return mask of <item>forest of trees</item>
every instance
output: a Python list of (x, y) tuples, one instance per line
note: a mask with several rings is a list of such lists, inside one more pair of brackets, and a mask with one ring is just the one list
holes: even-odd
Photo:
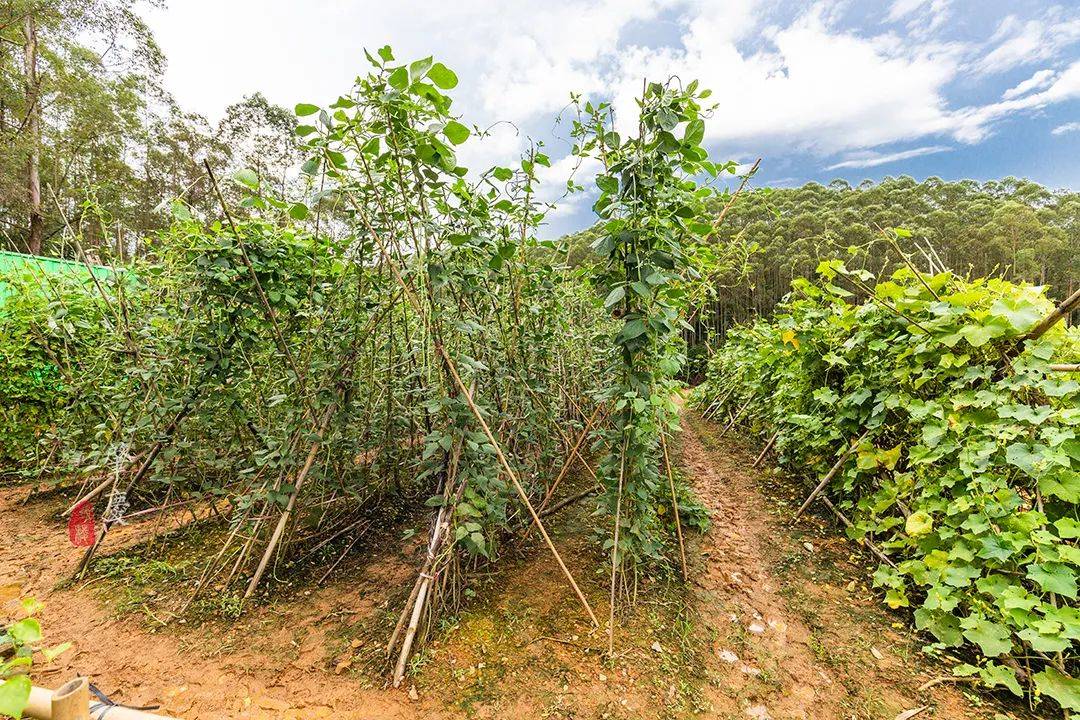
[[(210, 216), (214, 204), (201, 162), (205, 159), (223, 175), (247, 167), (283, 197), (298, 182), (301, 158), (294, 114), (254, 93), (229, 106), (218, 124), (182, 109), (161, 86), (165, 59), (132, 0), (3, 0), (0, 13), (0, 249), (75, 258), (77, 249), (66, 246), (66, 237), (79, 237), (91, 260), (124, 262), (147, 248), (146, 240), (169, 221), (169, 202), (177, 197)], [(744, 193), (730, 209), (715, 238), (720, 245), (740, 242), (751, 249), (747, 277), (717, 278), (716, 296), (695, 315), (695, 331), (686, 335), (692, 344), (722, 340), (728, 327), (770, 311), (789, 290), (792, 278), (809, 275), (823, 258), (844, 257), (850, 267), (864, 267), (876, 273), (893, 268), (900, 259), (879, 229), (900, 226), (913, 232), (906, 250), (917, 263), (934, 251), (941, 265), (974, 276), (993, 274), (1050, 286), (1049, 297), (1062, 298), (1080, 281), (1080, 193), (1052, 190), (1032, 182), (1011, 178), (991, 182), (926, 180), (899, 177), (853, 186), (842, 180), (793, 188), (766, 188)], [(571, 237), (569, 259), (573, 264), (587, 256), (592, 230)]]
[(951, 182), (932, 177), (920, 183), (907, 175), (853, 186), (839, 179), (827, 186), (811, 182), (800, 187), (760, 189), (743, 195), (731, 208), (717, 234), (720, 242), (742, 241), (757, 249), (749, 255), (749, 282), (717, 280), (717, 298), (697, 314), (695, 332), (687, 336), (691, 341), (722, 340), (728, 327), (769, 312), (790, 291), (792, 278), (811, 276), (821, 260), (842, 257), (849, 268), (864, 268), (876, 274), (891, 272), (901, 260), (885, 229), (899, 227), (909, 230), (912, 237), (903, 239), (900, 248), (923, 271), (942, 266), (971, 277), (994, 275), (1049, 286), (1048, 296), (1059, 300), (1069, 295), (1080, 281), (1080, 193), (1052, 190), (1033, 182), (1012, 178), (982, 183), (970, 180)]
[(168, 199), (182, 197), (194, 207), (208, 209), (211, 198), (200, 163), (204, 157), (223, 173), (243, 166), (255, 170), (263, 180), (280, 186), (298, 159), (293, 112), (272, 104), (257, 92), (229, 106), (219, 124), (181, 109), (161, 86), (165, 59), (132, 0), (3, 0), (0, 11), (0, 249), (72, 257), (75, 249), (64, 247), (65, 227), (77, 228), (89, 255), (100, 261), (126, 260), (139, 251), (142, 240), (168, 222)]

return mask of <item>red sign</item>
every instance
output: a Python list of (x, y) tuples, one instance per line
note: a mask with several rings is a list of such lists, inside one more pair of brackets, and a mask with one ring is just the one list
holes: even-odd
[(89, 547), (94, 545), (96, 539), (95, 524), (92, 504), (87, 501), (81, 503), (74, 508), (69, 519), (68, 532), (70, 542), (77, 547)]

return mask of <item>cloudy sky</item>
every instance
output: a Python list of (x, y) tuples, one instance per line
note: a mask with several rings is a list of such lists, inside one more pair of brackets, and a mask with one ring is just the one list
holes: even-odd
[[(721, 104), (705, 132), (714, 159), (763, 160), (756, 184), (790, 185), (841, 178), (854, 182), (897, 174), (984, 179), (1016, 174), (1056, 187), (1080, 187), (1080, 0), (1057, 4), (1027, 0), (827, 0), (810, 3), (752, 0), (478, 0), (377, 2), (366, 0), (171, 0), (167, 9), (150, 11), (147, 16), (169, 61), (166, 83), (182, 106), (217, 120), (227, 105), (257, 90), (281, 105), (333, 102), (367, 66), (361, 50), (391, 44), (399, 61), (434, 55), (460, 75), (454, 106), (467, 123), (484, 127), (503, 120), (486, 142), (468, 144), (461, 161), (474, 167), (509, 163), (532, 139), (544, 142), (553, 161), (551, 188), (563, 186), (568, 169), (565, 110), (571, 91), (614, 102), (618, 116), (629, 122), (643, 77), (699, 79)], [(583, 198), (566, 206), (553, 221), (552, 232), (588, 225), (588, 202)]]

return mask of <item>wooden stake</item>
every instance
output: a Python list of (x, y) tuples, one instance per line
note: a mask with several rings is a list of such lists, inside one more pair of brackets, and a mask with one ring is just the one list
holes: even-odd
[(625, 434), (620, 459), (620, 468), (618, 484), (617, 504), (615, 518), (611, 559), (610, 600), (608, 636), (608, 658), (614, 658), (614, 619), (615, 607), (618, 545), (620, 532), (621, 504), (625, 472), (626, 454), (629, 436)]
[(321, 439), (327, 430), (330, 420), (333, 416), (333, 405), (324, 410), (324, 415), (317, 431), (320, 439), (313, 442), (303, 466), (297, 477), (285, 509), (281, 515), (255, 572), (251, 579), (243, 597), (245, 601), (253, 594), (284, 531), (294, 509), (297, 498), (313, 465), (322, 441)]
[(661, 431), (660, 436), (664, 462), (669, 483), (675, 519), (680, 551), (682, 573), (684, 581), (688, 581), (688, 570), (683, 535), (681, 529), (681, 521), (672, 470), (665, 438), (665, 433)]
[(763, 449), (752, 464), (752, 467), (757, 468), (770, 450), (777, 439), (780, 432), (778, 429), (772, 435)]
[(1080, 364), (1053, 364), (1049, 366), (1050, 371), (1065, 372), (1080, 372)]
[(856, 441), (848, 446), (827, 474), (820, 481), (795, 514), (792, 520), (794, 522), (818, 496), (827, 485), (840, 471), (851, 454), (858, 446), (868, 433), (868, 431), (862, 434)]

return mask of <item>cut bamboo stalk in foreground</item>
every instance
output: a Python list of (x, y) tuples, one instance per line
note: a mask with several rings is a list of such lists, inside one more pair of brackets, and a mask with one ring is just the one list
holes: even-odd
[[(62, 686), (55, 691), (36, 686), (32, 687), (28, 703), (23, 712), (24, 717), (40, 720), (70, 720), (74, 718), (89, 718), (89, 720), (179, 720), (174, 718), (120, 705), (110, 705), (96, 699), (90, 700), (89, 691), (89, 682), (87, 678), (78, 678)], [(61, 712), (78, 712), (80, 708), (83, 714), (67, 715), (55, 714), (54, 701), (59, 698), (70, 697), (73, 688), (81, 704), (77, 707), (66, 701), (61, 703)], [(77, 683), (78, 687), (72, 684)]]

